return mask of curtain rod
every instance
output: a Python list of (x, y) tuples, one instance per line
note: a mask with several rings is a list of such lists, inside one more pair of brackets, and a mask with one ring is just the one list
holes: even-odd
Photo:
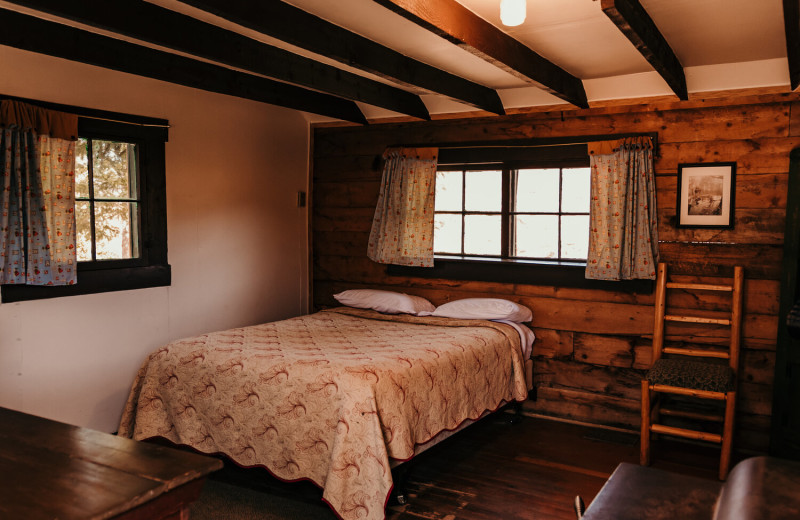
[(115, 112), (61, 104), (38, 100), (0, 94), (0, 100), (8, 100), (17, 101), (48, 109), (71, 113), (79, 117), (140, 126), (148, 127), (171, 128), (168, 120), (143, 116), (134, 115)]
[(488, 148), (532, 148), (580, 145), (598, 141), (606, 141), (632, 137), (646, 136), (652, 138), (654, 155), (658, 156), (658, 132), (640, 132), (636, 133), (611, 134), (544, 138), (538, 138), (516, 139), (496, 141), (477, 141), (457, 143), (448, 142), (442, 143), (408, 144), (394, 145), (390, 147), (405, 147), (414, 148), (433, 147), (441, 149), (465, 149)]

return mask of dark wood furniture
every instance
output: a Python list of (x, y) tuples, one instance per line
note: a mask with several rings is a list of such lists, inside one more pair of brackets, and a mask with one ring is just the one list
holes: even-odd
[(221, 460), (162, 446), (139, 442), (90, 429), (73, 426), (0, 407), (0, 518), (35, 520), (95, 520), (108, 519), (141, 520), (187, 520), (189, 504), (199, 496), (205, 476), (223, 466)]
[(625, 463), (619, 465), (583, 515), (581, 520), (639, 520), (643, 519), (720, 520), (794, 520), (800, 517), (800, 462), (762, 456), (745, 459), (737, 464), (724, 484), (710, 480), (667, 472), (662, 470)]

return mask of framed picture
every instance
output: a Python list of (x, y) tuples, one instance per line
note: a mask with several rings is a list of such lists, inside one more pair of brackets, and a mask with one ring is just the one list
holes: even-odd
[(677, 226), (687, 228), (734, 228), (735, 186), (736, 162), (722, 162), (720, 163), (707, 163), (679, 164), (678, 169), (677, 204)]

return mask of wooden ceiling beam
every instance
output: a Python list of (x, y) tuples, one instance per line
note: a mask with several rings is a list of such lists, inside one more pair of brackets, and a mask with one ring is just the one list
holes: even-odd
[(218, 27), (176, 12), (139, 0), (76, 0), (68, 2), (61, 0), (8, 0), (12, 3), (154, 44), (282, 81), (383, 108), (429, 121), (429, 113), (419, 96), (398, 88), (336, 68)]
[(342, 63), (407, 86), (442, 95), (462, 103), (497, 114), (505, 114), (502, 103), (496, 91), (408, 57), (393, 50), (293, 6), (277, 0), (179, 0), (183, 3), (203, 10), (240, 25)]
[(660, 32), (652, 19), (641, 5), (638, 0), (601, 0), (601, 8), (607, 16), (618, 28), (636, 47), (645, 58), (662, 77), (680, 100), (688, 100), (688, 92), (683, 67), (666, 40)]
[(6, 9), (0, 7), (0, 44), (25, 50), (200, 89), (285, 107), (366, 125), (367, 121), (354, 102), (337, 97), (235, 70), (89, 32)]
[(783, 7), (784, 23), (790, 79), (791, 89), (796, 90), (800, 84), (800, 2), (797, 0), (783, 0)]
[(549, 93), (579, 107), (587, 108), (588, 104), (586, 94), (581, 80), (546, 59), (485, 20), (479, 17), (454, 0), (372, 0), (413, 22), (515, 76), (529, 82), (533, 82)]

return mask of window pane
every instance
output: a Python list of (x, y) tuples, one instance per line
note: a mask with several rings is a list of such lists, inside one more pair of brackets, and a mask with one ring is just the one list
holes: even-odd
[(435, 203), (435, 211), (462, 211), (462, 193), (463, 177), (461, 171), (437, 171), (436, 176)]
[(436, 214), (434, 218), (434, 251), (438, 253), (461, 254), (462, 219), (461, 215), (443, 214)]
[(589, 229), (589, 215), (563, 215), (561, 223), (561, 257), (568, 259), (586, 259), (588, 255)]
[(75, 157), (75, 194), (76, 198), (87, 198), (90, 196), (89, 189), (88, 154), (88, 143), (86, 138), (79, 138), (76, 144)]
[(76, 231), (77, 261), (92, 261), (91, 250), (91, 232), (90, 203), (87, 201), (76, 201), (75, 205), (76, 223)]
[(574, 168), (572, 169), (564, 169), (562, 175), (562, 212), (567, 213), (588, 213), (590, 209), (590, 168)]
[(558, 212), (559, 190), (559, 169), (527, 169), (518, 171), (516, 177), (516, 190), (515, 211), (522, 212)]
[(533, 258), (558, 258), (558, 216), (552, 215), (516, 215), (515, 220), (515, 235), (514, 256)]
[(96, 255), (97, 260), (133, 258), (137, 255), (134, 224), (135, 216), (135, 204), (119, 202), (95, 202), (95, 211)]
[(465, 174), (465, 209), (468, 211), (484, 211), (499, 212), (502, 208), (502, 171), (467, 171)]
[(96, 198), (135, 198), (135, 188), (132, 184), (131, 172), (135, 172), (135, 144), (96, 140), (92, 140), (94, 193)]
[(501, 219), (500, 215), (466, 215), (464, 218), (465, 222), (464, 239), (464, 253), (478, 255), (495, 255), (499, 256), (501, 253)]

